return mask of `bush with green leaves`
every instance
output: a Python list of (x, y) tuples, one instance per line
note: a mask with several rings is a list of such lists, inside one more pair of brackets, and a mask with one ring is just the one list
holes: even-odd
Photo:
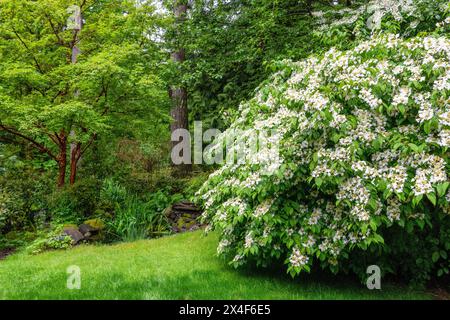
[(166, 218), (162, 210), (160, 211), (152, 207), (152, 203), (148, 203), (144, 202), (134, 195), (130, 195), (124, 202), (115, 206), (114, 217), (112, 220), (107, 222), (108, 230), (115, 238), (119, 238), (123, 241), (133, 241), (150, 237), (160, 236), (167, 233), (168, 225)]
[(32, 254), (38, 254), (45, 251), (51, 250), (62, 249), (66, 249), (72, 246), (73, 242), (71, 237), (63, 233), (64, 225), (55, 225), (49, 230), (39, 230), (36, 235), (37, 237), (29, 245), (25, 247), (25, 252)]
[(86, 178), (75, 183), (74, 185), (55, 190), (49, 197), (49, 209), (51, 212), (51, 219), (63, 223), (67, 222), (74, 223), (80, 223), (94, 214), (100, 195), (99, 196), (100, 182), (94, 178)]
[(370, 1), (362, 1), (362, 4), (351, 8), (346, 7), (335, 10), (319, 11), (312, 12), (316, 25), (315, 34), (322, 46), (326, 48), (330, 45), (346, 48), (354, 46), (358, 41), (366, 39), (376, 32), (384, 31), (399, 34), (403, 37), (411, 37), (426, 32), (433, 32), (436, 28), (436, 24), (443, 24), (439, 27), (444, 27), (450, 20), (445, 21), (444, 16), (448, 10), (449, 4), (448, 0), (372, 0)]
[(20, 230), (28, 230), (33, 229), (42, 225), (48, 217), (48, 212), (47, 195), (52, 191), (52, 183), (48, 174), (42, 171), (34, 162), (27, 159), (21, 159), (17, 146), (9, 147), (0, 143), (0, 236), (11, 231)]
[[(250, 262), (265, 266), (276, 260), (283, 260), (292, 277), (317, 265), (335, 272), (351, 270), (363, 275), (369, 262), (380, 265), (383, 272), (399, 273), (407, 269), (408, 278), (423, 282), (436, 272), (441, 275), (449, 272), (450, 236), (450, 197), (448, 173), (450, 166), (450, 39), (442, 31), (448, 21), (442, 12), (442, 22), (435, 33), (407, 39), (391, 33), (375, 35), (346, 52), (333, 48), (325, 53), (299, 62), (283, 61), (279, 63), (277, 72), (259, 89), (255, 97), (240, 107), (240, 115), (227, 130), (217, 138), (211, 153), (220, 152), (227, 140), (235, 142), (227, 151), (229, 155), (242, 149), (242, 141), (229, 139), (240, 129), (240, 137), (252, 136), (255, 132), (274, 131), (269, 142), (256, 153), (248, 152), (244, 162), (228, 162), (210, 176), (197, 195), (205, 210), (203, 217), (213, 228), (221, 230), (221, 239), (217, 250), (237, 266)], [(414, 246), (418, 239), (424, 240), (418, 246)]]

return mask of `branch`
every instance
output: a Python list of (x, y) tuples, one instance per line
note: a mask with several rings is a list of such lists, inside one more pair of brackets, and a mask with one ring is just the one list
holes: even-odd
[(54, 34), (58, 41), (58, 42), (61, 46), (65, 46), (65, 44), (64, 40), (60, 37), (58, 32), (50, 16), (46, 13), (45, 14), (45, 15), (52, 29)]
[(48, 137), (57, 145), (59, 146), (60, 144), (60, 142), (57, 134), (55, 133), (53, 134), (55, 135), (53, 135), (49, 133), (47, 133)]
[(13, 32), (22, 44), (31, 55), (36, 65), (36, 66), (40, 72), (41, 73), (43, 74), (44, 73), (39, 63), (33, 53), (29, 48), (25, 42), (22, 39), (16, 30), (13, 27)]
[(19, 132), (18, 132), (12, 128), (7, 127), (0, 123), (0, 129), (2, 129), (5, 131), (22, 138), (27, 141), (28, 141), (43, 153), (47, 153), (50, 157), (56, 161), (58, 161), (57, 157), (51, 152), (51, 150), (46, 147), (42, 144), (31, 138)]
[(89, 141), (80, 152), (77, 158), (77, 160), (81, 157), (92, 144), (95, 140), (97, 136), (97, 134), (95, 133), (93, 133)]

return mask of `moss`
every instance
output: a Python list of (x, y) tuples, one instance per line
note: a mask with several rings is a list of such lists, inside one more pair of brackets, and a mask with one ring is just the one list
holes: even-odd
[(91, 226), (91, 227), (95, 228), (99, 230), (103, 230), (105, 228), (105, 224), (102, 219), (97, 218), (95, 219), (86, 220), (84, 223)]
[(68, 223), (66, 224), (65, 224), (61, 227), (64, 229), (72, 228), (77, 229), (78, 229), (78, 226), (76, 224)]

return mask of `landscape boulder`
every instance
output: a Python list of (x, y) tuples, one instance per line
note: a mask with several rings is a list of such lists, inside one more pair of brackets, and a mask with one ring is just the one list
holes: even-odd
[(78, 229), (83, 234), (87, 241), (88, 240), (99, 240), (103, 237), (103, 233), (102, 232), (105, 227), (105, 226), (104, 222), (100, 219), (90, 219), (81, 224)]
[(73, 244), (77, 244), (81, 241), (85, 239), (85, 238), (83, 235), (77, 228), (73, 227), (66, 227), (62, 230), (64, 234), (69, 236), (72, 238)]

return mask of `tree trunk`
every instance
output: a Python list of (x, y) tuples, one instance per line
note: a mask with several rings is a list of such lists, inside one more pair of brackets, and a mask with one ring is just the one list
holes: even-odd
[(306, 2), (306, 6), (308, 14), (311, 16), (312, 16), (312, 4), (313, 0), (307, 0)]
[[(188, 129), (188, 120), (187, 97), (187, 92), (186, 88), (180, 87), (172, 87), (169, 92), (169, 95), (172, 102), (172, 107), (170, 111), (170, 114), (173, 120), (170, 126), (171, 132), (179, 128)], [(171, 59), (175, 62), (180, 63), (184, 61), (184, 49), (179, 49), (178, 51), (171, 54)]]
[[(76, 180), (76, 176), (78, 164), (81, 154), (81, 144), (76, 142), (72, 142), (70, 146), (70, 177), (69, 181), (70, 185), (74, 184)], [(81, 54), (77, 44), (79, 40), (79, 33), (82, 28), (82, 18), (80, 10), (75, 10), (74, 15), (75, 23), (73, 28), (74, 38), (72, 49), (71, 63), (76, 64), (78, 59), (78, 55)], [(74, 137), (76, 132), (72, 129), (70, 133), (70, 137)], [(74, 94), (75, 99), (79, 96), (79, 92), (77, 90)]]
[[(172, 86), (169, 91), (169, 96), (172, 102), (170, 113), (172, 120), (170, 127), (171, 134), (178, 129), (188, 129), (188, 117), (187, 94), (186, 88), (179, 86)], [(180, 31), (181, 25), (185, 19), (188, 7), (181, 1), (175, 0), (173, 12), (174, 12), (176, 27), (176, 31), (179, 35)], [(171, 54), (171, 58), (174, 63), (183, 63), (185, 60), (185, 50), (176, 45), (174, 50)], [(183, 173), (189, 172), (191, 168), (190, 164), (181, 164), (180, 168)], [(172, 142), (172, 147), (174, 147), (178, 142)]]
[(57, 185), (59, 188), (63, 187), (65, 183), (65, 179), (67, 163), (67, 138), (63, 130), (62, 129), (61, 134), (59, 140), (60, 141), (59, 146), (59, 153), (57, 157), (58, 166), (59, 172), (58, 176)]
[(70, 175), (69, 182), (70, 180), (70, 185), (71, 185), (75, 184), (78, 165), (78, 160), (80, 159), (81, 153), (81, 145), (80, 143), (76, 143), (72, 148), (71, 146), (71, 151), (70, 170)]

